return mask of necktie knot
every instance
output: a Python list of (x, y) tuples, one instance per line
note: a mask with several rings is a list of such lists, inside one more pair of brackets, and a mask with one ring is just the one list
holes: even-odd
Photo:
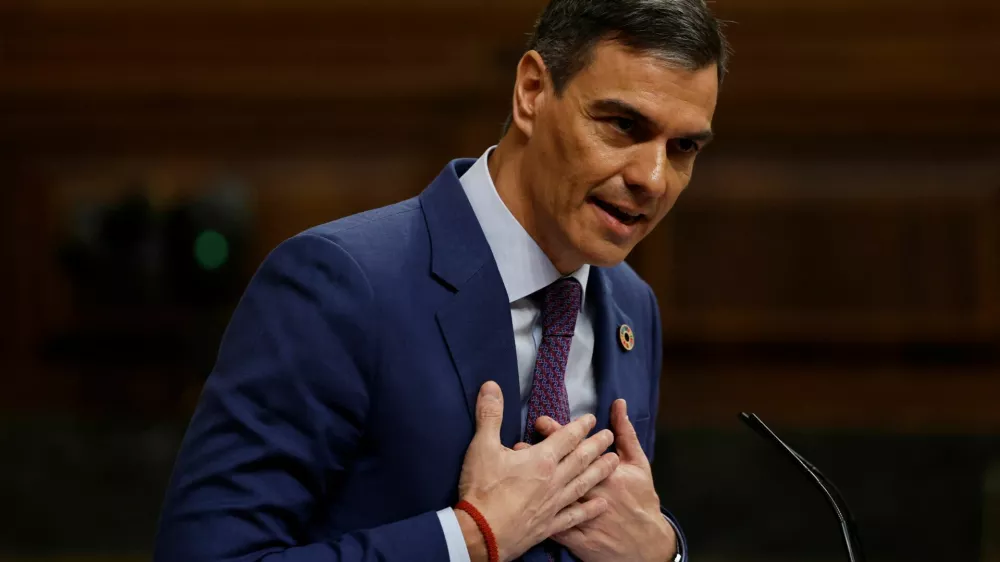
[(582, 286), (575, 278), (567, 277), (558, 280), (547, 287), (544, 294), (543, 316), (544, 336), (566, 336), (573, 337), (576, 321), (582, 305)]

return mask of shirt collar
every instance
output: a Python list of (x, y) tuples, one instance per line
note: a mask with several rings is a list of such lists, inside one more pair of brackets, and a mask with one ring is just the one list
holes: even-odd
[[(492, 146), (460, 177), (460, 182), (486, 238), (495, 260), (511, 303), (543, 289), (562, 277), (544, 252), (511, 213), (497, 192), (488, 168), (488, 157), (496, 147)], [(580, 282), (585, 296), (591, 265), (586, 264), (570, 275)]]

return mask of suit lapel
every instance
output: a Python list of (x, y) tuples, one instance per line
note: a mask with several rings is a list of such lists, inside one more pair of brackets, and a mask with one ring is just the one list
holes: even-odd
[(505, 446), (512, 447), (518, 440), (520, 432), (520, 396), (515, 347), (507, 292), (486, 239), (460, 184), (459, 177), (475, 161), (463, 160), (452, 162), (420, 196), (421, 203), (431, 241), (431, 271), (438, 280), (454, 293), (437, 312), (437, 320), (462, 386), (470, 416), (474, 423), (476, 402), (480, 386), (491, 379), (499, 384), (504, 398), (504, 414), (500, 437)]
[(474, 420), (477, 398), (480, 387), (491, 379), (499, 384), (504, 398), (504, 413), (500, 437), (505, 446), (512, 447), (518, 440), (520, 427), (520, 394), (510, 309), (505, 290), (495, 265), (479, 270), (436, 316), (462, 384), (470, 414)]
[(619, 341), (619, 329), (622, 325), (635, 326), (631, 319), (617, 304), (613, 299), (612, 282), (606, 269), (596, 267), (591, 269), (591, 280), (588, 284), (588, 298), (594, 297), (594, 364), (597, 394), (596, 424), (595, 432), (610, 427), (610, 411), (612, 403), (619, 398), (627, 399), (630, 418), (634, 416), (640, 401), (650, 399), (637, 394), (638, 386), (634, 378), (648, 375), (642, 369), (641, 358), (643, 354), (636, 349), (627, 352)]

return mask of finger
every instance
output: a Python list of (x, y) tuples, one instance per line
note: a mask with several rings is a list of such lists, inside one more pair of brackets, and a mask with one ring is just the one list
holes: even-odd
[(587, 521), (557, 534), (551, 536), (550, 538), (556, 542), (572, 551), (582, 551), (587, 538), (587, 530), (592, 521)]
[(577, 527), (573, 527), (565, 531), (551, 536), (550, 538), (561, 545), (566, 547), (572, 551), (576, 549), (572, 548), (584, 540), (586, 536), (585, 532)]
[[(590, 521), (586, 521), (559, 533), (553, 534), (550, 538), (556, 542), (566, 547), (572, 551), (581, 551), (587, 536), (587, 531)], [(581, 505), (581, 502), (574, 502), (571, 506)]]
[(555, 535), (587, 522), (603, 514), (607, 509), (607, 503), (605, 499), (601, 498), (596, 498), (584, 502), (574, 503), (561, 510), (551, 521), (548, 531), (549, 536)]
[(609, 477), (621, 463), (616, 453), (606, 453), (586, 467), (584, 471), (574, 478), (565, 486), (556, 499), (561, 505), (568, 505), (583, 498), (596, 486)]
[(476, 408), (477, 434), (485, 434), (499, 442), (503, 415), (503, 399), (500, 387), (494, 381), (487, 381), (481, 388), (477, 400)]
[(628, 417), (626, 400), (618, 399), (612, 405), (611, 419), (615, 437), (616, 450), (621, 457), (622, 462), (639, 466), (648, 466), (648, 459), (643, 451), (636, 432)]
[(577, 448), (596, 423), (596, 418), (590, 414), (586, 414), (557, 430), (542, 442), (536, 445), (536, 448), (541, 450), (546, 454), (553, 455), (557, 462), (561, 460)]
[(531, 447), (531, 445), (527, 443), (523, 442), (519, 442), (514, 445), (513, 450), (515, 451), (519, 451), (527, 449)]
[(535, 425), (536, 430), (544, 437), (547, 437), (552, 434), (563, 426), (553, 419), (547, 416), (542, 416), (537, 419)]
[[(585, 440), (571, 453), (564, 458), (556, 468), (555, 479), (558, 484), (564, 484), (568, 483), (588, 469), (610, 446), (614, 439), (612, 431), (605, 429)], [(570, 498), (566, 501), (574, 501), (579, 496)]]

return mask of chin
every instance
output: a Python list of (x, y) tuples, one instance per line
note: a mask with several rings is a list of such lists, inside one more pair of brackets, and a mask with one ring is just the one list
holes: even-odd
[(637, 225), (630, 236), (622, 236), (620, 232), (616, 232), (599, 219), (595, 212), (581, 215), (579, 222), (566, 226), (570, 227), (563, 231), (568, 233), (567, 239), (580, 257), (582, 262), (595, 266), (609, 268), (617, 266), (625, 260), (639, 241), (643, 238), (648, 231), (641, 225)]
[(632, 248), (622, 248), (610, 243), (606, 241), (599, 241), (601, 242), (588, 244), (583, 248), (581, 253), (585, 256), (585, 262), (594, 266), (609, 268), (617, 266), (627, 258)]

